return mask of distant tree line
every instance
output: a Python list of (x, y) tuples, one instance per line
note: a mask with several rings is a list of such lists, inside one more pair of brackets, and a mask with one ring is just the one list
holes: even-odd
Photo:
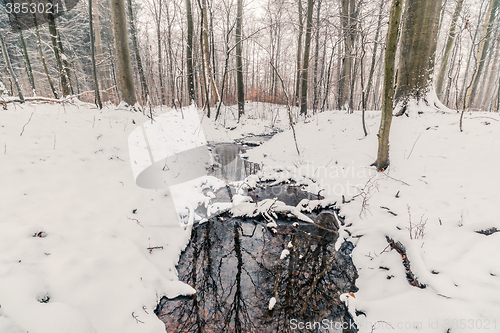
[[(12, 95), (20, 98), (34, 95), (57, 98), (74, 95), (97, 104), (125, 101), (129, 104), (182, 106), (194, 103), (206, 109), (208, 114), (217, 116), (222, 104), (235, 104), (240, 116), (244, 113), (245, 100), (285, 104), (287, 100), (303, 114), (331, 109), (356, 110), (380, 110), (383, 104), (385, 53), (392, 0), (269, 0), (257, 2), (245, 0), (81, 0), (74, 9), (60, 17), (47, 17), (46, 22), (18, 32), (10, 30), (6, 12), (0, 10), (0, 84)], [(400, 0), (400, 23), (397, 27), (393, 99), (397, 110), (404, 113), (411, 98), (441, 107), (437, 100), (452, 108), (498, 110), (500, 102), (500, 70), (499, 66), (500, 36), (499, 0)]]

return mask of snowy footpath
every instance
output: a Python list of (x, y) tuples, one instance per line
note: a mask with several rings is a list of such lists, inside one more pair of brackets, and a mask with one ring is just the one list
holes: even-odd
[[(279, 170), (295, 179), (308, 178), (315, 181), (307, 189), (337, 202), (346, 221), (339, 236), (354, 243), (353, 259), (359, 274), (356, 293), (341, 295), (362, 332), (500, 332), (500, 231), (500, 221), (497, 207), (500, 200), (498, 166), (500, 162), (500, 117), (493, 113), (465, 114), (463, 133), (458, 128), (459, 114), (427, 111), (423, 114), (394, 118), (391, 136), (391, 167), (383, 173), (377, 173), (370, 165), (376, 158), (379, 112), (367, 112), (368, 138), (363, 136), (360, 113), (326, 112), (300, 121), (296, 126), (300, 157), (296, 151), (284, 108), (251, 102), (247, 107), (254, 112), (238, 127), (225, 119), (215, 128), (205, 119), (203, 127), (209, 141), (230, 141), (247, 135), (284, 130), (266, 143), (247, 152), (249, 160), (265, 165), (263, 172)], [(0, 333), (16, 333), (165, 332), (164, 325), (153, 312), (160, 298), (194, 293), (194, 289), (178, 280), (175, 265), (190, 236), (190, 229), (180, 227), (169, 191), (142, 189), (135, 184), (127, 146), (129, 134), (148, 118), (143, 115), (113, 108), (97, 110), (85, 105), (26, 104), (9, 106), (7, 110), (0, 110)]]

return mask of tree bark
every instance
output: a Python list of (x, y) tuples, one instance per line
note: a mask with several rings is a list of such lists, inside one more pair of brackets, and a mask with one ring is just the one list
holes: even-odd
[(310, 49), (312, 29), (312, 19), (314, 3), (314, 0), (308, 0), (307, 15), (307, 20), (305, 41), (305, 45), (303, 63), (301, 82), (301, 92), (300, 115), (307, 115), (307, 95), (308, 81), (309, 59)]
[(402, 107), (400, 114), (404, 113), (409, 100), (414, 99), (418, 102), (422, 100), (427, 104), (426, 97), (432, 86), (432, 78), (434, 67), (439, 21), (439, 17), (442, 0), (414, 0), (409, 1), (405, 13), (401, 37), (401, 47), (399, 61), (395, 102)]
[(26, 43), (23, 35), (22, 30), (19, 30), (19, 40), (21, 45), (23, 56), (25, 62), (26, 70), (28, 77), (32, 90), (33, 95), (36, 96), (35, 80), (34, 79), (33, 72), (27, 49)]
[(113, 28), (115, 40), (115, 46), (117, 58), (118, 82), (121, 96), (121, 100), (130, 106), (134, 106), (137, 101), (135, 92), (135, 88), (131, 63), (129, 47), (128, 43), (126, 15), (124, 0), (111, 0), (111, 6), (113, 21)]
[(24, 97), (16, 76), (14, 71), (13, 70), (7, 48), (2, 34), (0, 34), (0, 46), (3, 56), (6, 65), (10, 75), (11, 79), (11, 81), (15, 83), (13, 84), (15, 85), (18, 92), (18, 96), (22, 103), (24, 102)]
[(100, 95), (99, 87), (99, 83), (96, 64), (94, 34), (92, 4), (93, 0), (88, 0), (89, 12), (89, 29), (91, 49), (91, 54), (92, 72), (94, 88), (95, 96), (95, 102), (99, 109), (102, 109), (102, 103)]
[(128, 0), (128, 11), (130, 27), (133, 47), (138, 70), (141, 84), (143, 103), (147, 103), (149, 96), (149, 91), (146, 80), (142, 63), (142, 60), (139, 51), (137, 40), (137, 34), (133, 12), (132, 1)]
[(398, 40), (398, 32), (400, 23), (402, 6), (402, 0), (393, 0), (391, 7), (385, 54), (384, 81), (383, 88), (382, 116), (378, 136), (378, 148), (377, 159), (374, 163), (378, 171), (384, 171), (389, 165), (389, 137), (391, 124), (393, 115), (394, 79), (396, 53)]
[(354, 42), (356, 38), (356, 16), (355, 0), (341, 0), (341, 22), (343, 34), (344, 47), (344, 51), (339, 81), (339, 94), (338, 105), (339, 109), (347, 108), (352, 110), (352, 105), (350, 96), (353, 77), (352, 78), (353, 62), (353, 54)]
[(244, 107), (245, 103), (244, 94), (243, 75), (242, 56), (242, 26), (243, 4), (243, 0), (238, 0), (237, 7), (236, 32), (235, 30), (236, 38), (236, 74), (237, 78), (236, 83), (237, 87), (238, 109), (238, 118), (239, 120), (244, 113)]
[(469, 107), (473, 102), (476, 95), (479, 84), (479, 80), (482, 74), (485, 63), (486, 57), (489, 50), (489, 44), (492, 30), (495, 19), (496, 12), (500, 2), (499, 0), (490, 0), (488, 12), (489, 14), (489, 18), (487, 23), (485, 23), (483, 32), (480, 44), (478, 50), (477, 54), (479, 58), (476, 69), (473, 75), (471, 87), (466, 95), (465, 102), (465, 108)]
[(318, 102), (318, 74), (319, 52), (319, 48), (320, 16), (321, 4), (322, 0), (317, 0), (318, 2), (317, 7), (316, 24), (315, 47), (314, 73), (313, 76), (314, 83), (313, 84), (313, 113), (317, 112), (316, 111), (317, 106)]
[(377, 51), (379, 42), (379, 38), (382, 20), (382, 15), (384, 3), (386, 1), (382, 0), (381, 0), (380, 5), (377, 25), (374, 43), (373, 52), (370, 69), (367, 85), (366, 90), (365, 103), (367, 103), (369, 99), (370, 92), (372, 87), (373, 77), (375, 70)]
[(303, 25), (302, 4), (302, 0), (297, 0), (298, 6), (299, 27), (297, 47), (296, 73), (296, 77), (295, 98), (295, 106), (299, 105), (300, 86), (301, 72), (301, 65), (302, 45)]
[(49, 86), (54, 96), (54, 98), (58, 99), (58, 95), (55, 88), (49, 72), (42, 46), (41, 38), (40, 36), (38, 24), (36, 17), (37, 16), (33, 14), (36, 39), (37, 47), (40, 58), (49, 84)]
[(63, 97), (65, 97), (71, 94), (68, 77), (63, 65), (62, 59), (62, 51), (60, 50), (57, 38), (58, 35), (54, 17), (52, 13), (49, 13), (47, 16), (48, 27), (53, 49), (54, 55), (55, 56), (58, 69), (61, 86), (62, 93)]
[(218, 101), (218, 94), (213, 77), (212, 72), (210, 61), (210, 52), (208, 34), (208, 27), (207, 4), (207, 0), (198, 0), (200, 8), (202, 15), (202, 29), (201, 38), (203, 38), (203, 47), (202, 51), (203, 57), (206, 63), (205, 70), (208, 77), (212, 91), (215, 105)]
[(446, 73), (449, 58), (455, 38), (456, 24), (462, 8), (463, 4), (463, 0), (458, 0), (455, 9), (452, 19), (451, 25), (448, 34), (445, 46), (445, 50), (436, 83), (436, 92), (438, 97), (441, 98), (443, 90), (443, 85)]
[(186, 60), (188, 83), (188, 91), (189, 91), (188, 95), (190, 100), (189, 103), (192, 104), (196, 100), (194, 83), (193, 68), (193, 20), (192, 11), (191, 0), (185, 0), (186, 7), (187, 23), (187, 37), (186, 56)]

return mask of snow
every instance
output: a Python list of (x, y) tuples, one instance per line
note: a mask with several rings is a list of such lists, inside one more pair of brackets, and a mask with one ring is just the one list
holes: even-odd
[[(359, 290), (354, 297), (343, 297), (362, 332), (445, 332), (450, 327), (452, 332), (498, 331), (500, 323), (500, 262), (497, 256), (500, 250), (500, 232), (487, 236), (475, 232), (500, 226), (497, 209), (499, 198), (500, 179), (497, 166), (500, 161), (500, 117), (496, 114), (481, 112), (467, 113), (463, 133), (458, 130), (459, 113), (438, 112), (428, 106), (422, 114), (394, 118), (391, 130), (391, 166), (385, 173), (377, 173), (369, 165), (376, 159), (379, 113), (367, 112), (368, 137), (363, 138), (360, 114), (349, 115), (342, 112), (330, 112), (311, 117), (308, 124), (301, 123), (296, 126), (297, 138), (301, 156), (296, 155), (290, 132), (280, 133), (267, 143), (248, 152), (249, 160), (280, 168), (292, 165), (291, 173), (315, 179), (315, 189), (324, 189), (321, 194), (337, 201), (351, 237), (341, 231), (339, 233), (356, 245), (352, 255), (359, 274), (356, 284)], [(409, 285), (400, 254), (390, 249), (386, 235), (403, 244), (413, 272), (420, 282), (427, 285), (425, 290)], [(417, 229), (419, 225), (425, 227), (421, 232)]]
[[(202, 118), (204, 138), (192, 141), (182, 149), (204, 146), (206, 141), (228, 142), (248, 135), (279, 132), (268, 142), (247, 152), (248, 159), (265, 165), (261, 173), (247, 179), (247, 185), (255, 184), (259, 178), (280, 181), (297, 180), (311, 192), (325, 196), (324, 200), (303, 200), (295, 208), (271, 198), (256, 205), (240, 193), (235, 194), (236, 203), (210, 207), (209, 197), (192, 195), (202, 188), (222, 186), (219, 179), (193, 179), (173, 196), (170, 188), (148, 189), (136, 185), (136, 178), (154, 163), (179, 151), (165, 152), (159, 146), (153, 161), (136, 167), (129, 152), (129, 135), (150, 120), (141, 113), (113, 107), (98, 110), (86, 104), (60, 105), (29, 103), (22, 105), (10, 103), (7, 110), (0, 110), (0, 332), (63, 333), (118, 332), (165, 332), (165, 327), (153, 311), (160, 298), (191, 294), (197, 291), (178, 280), (175, 265), (190, 236), (190, 227), (181, 227), (174, 200), (184, 203), (190, 218), (199, 219), (191, 213), (195, 204), (202, 202), (215, 214), (230, 208), (233, 214), (251, 216), (262, 214), (272, 224), (277, 213), (294, 215), (304, 221), (309, 218), (302, 213), (320, 205), (336, 202), (345, 221), (339, 232), (337, 247), (346, 239), (356, 244), (352, 256), (359, 274), (356, 284), (358, 292), (341, 296), (362, 332), (452, 332), (498, 332), (500, 323), (500, 231), (487, 236), (476, 232), (494, 227), (500, 229), (497, 207), (499, 201), (500, 117), (495, 113), (475, 112), (464, 115), (464, 133), (458, 129), (459, 114), (452, 112), (436, 112), (433, 107), (423, 109), (424, 113), (394, 118), (391, 131), (391, 166), (382, 174), (369, 165), (376, 159), (379, 112), (367, 112), (366, 119), (369, 135), (364, 138), (359, 113), (327, 112), (297, 121), (296, 130), (300, 157), (296, 151), (284, 107), (258, 103), (247, 103), (249, 114), (238, 127), (227, 106), (220, 122)], [(390, 248), (386, 236), (403, 245), (413, 273), (425, 289), (416, 288), (407, 281), (401, 255)], [(174, 139), (183, 129), (179, 124), (177, 132), (160, 134)], [(294, 244), (288, 244), (280, 256), (284, 259)], [(175, 111), (167, 110), (169, 120), (180, 117)], [(267, 307), (272, 310), (277, 300), (273, 296)]]
[(270, 310), (274, 310), (273, 309), (277, 301), (275, 297), (272, 297), (269, 301), (268, 309)]
[[(0, 332), (48, 332), (164, 332), (164, 327), (153, 312), (160, 297), (164, 295), (171, 297), (193, 293), (194, 289), (178, 280), (175, 267), (180, 252), (189, 238), (190, 230), (180, 227), (169, 194), (166, 190), (145, 190), (136, 186), (130, 166), (127, 145), (128, 134), (135, 127), (132, 120), (139, 123), (147, 120), (141, 114), (105, 109), (101, 112), (87, 107), (27, 104), (20, 106), (9, 105), (8, 111), (1, 111), (0, 143), (2, 147), (0, 157)], [(164, 246), (149, 253), (147, 247)], [(36, 237), (39, 232), (47, 233), (45, 237)], [(40, 303), (43, 298), (49, 298), (48, 303)]]
[(280, 256), (280, 260), (284, 260), (290, 253), (290, 252), (288, 249), (284, 249), (281, 254)]

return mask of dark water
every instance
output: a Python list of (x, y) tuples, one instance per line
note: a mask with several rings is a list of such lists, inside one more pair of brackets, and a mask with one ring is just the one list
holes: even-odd
[[(279, 216), (277, 221), (278, 226), (274, 231), (266, 227), (267, 221), (262, 218), (233, 218), (227, 213), (193, 227), (190, 243), (181, 255), (178, 266), (179, 278), (197, 290), (196, 295), (169, 300), (164, 297), (158, 305), (156, 313), (165, 324), (167, 332), (341, 332), (356, 332), (340, 329), (340, 323), (348, 323), (352, 320), (339, 296), (345, 292), (356, 292), (355, 281), (357, 273), (350, 257), (354, 245), (344, 240), (339, 250), (335, 251), (335, 244), (338, 238), (338, 223), (333, 214), (334, 207), (321, 211), (316, 211), (308, 215), (317, 223), (313, 224), (298, 221), (294, 218)], [(292, 185), (267, 186), (263, 184), (248, 194), (258, 201), (275, 197), (289, 205), (295, 205), (304, 198), (318, 199), (317, 195), (303, 191), (300, 187)], [(230, 172), (233, 176), (245, 168), (244, 161), (236, 157), (228, 162), (222, 157), (215, 157), (222, 166), (234, 163)], [(280, 260), (281, 253), (291, 242), (290, 255)], [(268, 309), (269, 301), (273, 296), (278, 300), (272, 311)], [(230, 146), (230, 154), (239, 155), (241, 148)], [(305, 328), (308, 323), (318, 322), (314, 329)]]

